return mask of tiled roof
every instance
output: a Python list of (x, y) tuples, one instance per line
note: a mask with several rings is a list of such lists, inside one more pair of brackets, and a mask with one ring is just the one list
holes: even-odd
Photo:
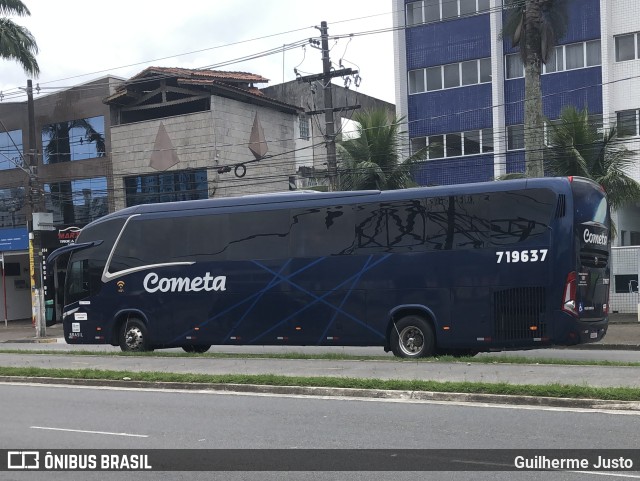
[(244, 96), (247, 101), (253, 97), (263, 103), (269, 104), (273, 107), (281, 109), (300, 111), (301, 107), (267, 96), (252, 84), (257, 83), (264, 83), (270, 81), (260, 75), (244, 72), (234, 72), (194, 69), (159, 67), (149, 67), (130, 78), (117, 88), (115, 93), (104, 99), (104, 103), (126, 105), (136, 101), (140, 94), (136, 89), (136, 85), (154, 85), (165, 79), (174, 82), (179, 86), (196, 86), (205, 87), (221, 92), (225, 91), (234, 96)]
[(247, 83), (266, 83), (270, 80), (259, 75), (246, 72), (237, 72), (194, 69), (173, 68), (165, 67), (149, 67), (133, 77), (130, 78), (129, 81), (135, 81), (154, 74), (175, 77), (184, 77), (193, 79), (212, 80), (218, 80), (232, 83), (236, 82)]

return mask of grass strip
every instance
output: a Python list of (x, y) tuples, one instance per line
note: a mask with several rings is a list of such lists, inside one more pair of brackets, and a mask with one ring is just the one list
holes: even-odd
[(506, 383), (460, 382), (446, 382), (415, 380), (392, 380), (324, 377), (307, 377), (272, 375), (212, 375), (159, 372), (140, 372), (82, 369), (52, 369), (29, 367), (0, 367), (0, 376), (63, 378), (91, 380), (124, 380), (154, 382), (172, 382), (206, 384), (247, 384), (277, 386), (295, 386), (418, 391), (530, 396), (560, 398), (577, 398), (616, 401), (640, 401), (640, 389), (625, 387), (593, 387), (581, 385), (550, 384), (544, 385), (517, 385)]
[(369, 361), (443, 363), (459, 362), (483, 364), (520, 364), (563, 365), (605, 366), (620, 367), (640, 367), (640, 362), (636, 362), (601, 360), (579, 360), (544, 358), (537, 358), (521, 356), (488, 356), (464, 357), (442, 356), (432, 358), (412, 359), (405, 359), (388, 356), (369, 356), (333, 353), (303, 353), (299, 352), (277, 353), (209, 353), (200, 354), (177, 352), (167, 352), (159, 351), (139, 353), (128, 353), (117, 351), (63, 350), (59, 351), (49, 350), (34, 350), (0, 349), (0, 354), (20, 354), (94, 356), (187, 358), (236, 359), (277, 359), (300, 360), (322, 360)]

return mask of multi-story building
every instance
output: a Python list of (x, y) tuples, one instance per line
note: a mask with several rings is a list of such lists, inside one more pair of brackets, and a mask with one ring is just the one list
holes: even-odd
[(37, 182), (30, 185), (29, 126), (27, 102), (0, 102), (0, 218), (0, 258), (3, 276), (0, 280), (0, 318), (7, 320), (31, 318), (31, 296), (30, 265), (27, 220), (31, 221), (32, 203), (44, 199), (44, 209), (52, 214), (55, 231), (43, 233), (43, 243), (55, 247), (60, 242), (69, 242), (83, 225), (107, 213), (112, 202), (107, 193), (113, 190), (110, 156), (111, 145), (108, 130), (111, 121), (109, 109), (102, 101), (123, 80), (113, 77), (106, 77), (52, 94), (37, 94), (34, 103), (34, 124), (35, 138), (33, 142), (38, 164), (32, 171)]
[[(505, 15), (502, 0), (393, 0), (396, 57), (396, 102), (399, 115), (407, 116), (410, 148), (414, 151), (427, 145), (437, 146), (430, 151), (430, 157), (416, 172), (417, 181), (423, 185), (448, 184), (492, 180), (506, 173), (524, 172), (524, 68), (517, 49), (512, 47), (510, 39), (500, 36)], [(562, 109), (568, 105), (587, 110), (604, 129), (617, 122), (618, 136), (630, 150), (638, 152), (640, 136), (640, 3), (636, 0), (571, 0), (568, 5), (568, 26), (566, 34), (560, 39), (550, 60), (544, 65), (541, 80), (544, 115), (551, 121), (558, 118)], [(640, 208), (636, 205), (629, 205), (613, 213), (618, 232), (614, 243), (619, 246), (640, 245)], [(640, 182), (640, 155), (637, 164), (627, 173)]]

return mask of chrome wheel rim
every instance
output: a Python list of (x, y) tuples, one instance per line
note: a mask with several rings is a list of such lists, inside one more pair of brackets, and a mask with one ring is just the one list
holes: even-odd
[(415, 356), (419, 354), (424, 347), (424, 334), (420, 329), (414, 326), (409, 326), (400, 331), (400, 339), (399, 346), (403, 354), (410, 356)]
[(144, 341), (142, 332), (140, 328), (136, 326), (127, 329), (125, 335), (125, 344), (129, 350), (136, 350), (140, 349)]

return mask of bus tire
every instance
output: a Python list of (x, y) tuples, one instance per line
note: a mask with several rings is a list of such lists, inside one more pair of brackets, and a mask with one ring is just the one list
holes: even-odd
[(210, 348), (212, 346), (208, 345), (184, 345), (186, 346), (182, 346), (182, 348), (185, 352), (190, 353), (203, 353), (207, 352)]
[(428, 357), (434, 355), (435, 345), (435, 337), (431, 325), (423, 318), (416, 315), (408, 315), (397, 321), (391, 330), (391, 344), (392, 350), (395, 356), (405, 358), (413, 358)]
[(125, 321), (122, 326), (120, 331), (119, 342), (122, 352), (138, 352), (153, 351), (149, 343), (148, 331), (145, 324), (139, 319), (133, 318)]

